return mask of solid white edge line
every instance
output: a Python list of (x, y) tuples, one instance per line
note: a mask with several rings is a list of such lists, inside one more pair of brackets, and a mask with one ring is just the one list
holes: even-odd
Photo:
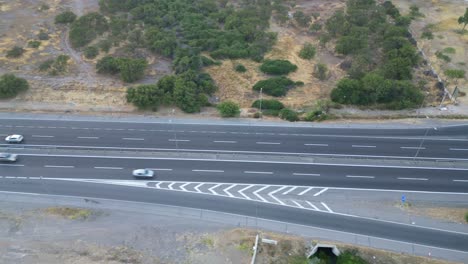
[[(121, 200), (117, 199), (103, 198), (84, 196), (61, 195), (43, 194), (23, 192), (4, 191), (0, 191), (0, 193), (39, 196), (62, 197), (68, 198), (81, 199), (85, 198), (94, 199), (105, 201), (122, 202), (139, 204), (150, 205), (158, 205), (167, 207), (188, 209), (197, 210), (201, 210), (209, 212), (219, 213), (229, 215), (245, 217), (251, 217), (251, 216), (217, 211), (208, 209), (200, 209), (188, 207), (179, 206), (162, 204), (156, 203), (150, 203), (134, 201)], [(257, 219), (278, 223), (287, 224), (291, 224), (304, 227), (310, 228), (314, 228), (320, 230), (331, 231), (346, 234), (356, 235), (384, 240), (386, 241), (390, 241), (412, 245), (416, 245), (425, 247), (438, 249), (462, 253), (468, 253), (468, 251), (464, 251), (451, 249), (427, 245), (416, 243), (384, 238), (374, 236), (355, 233), (319, 227), (310, 226), (302, 224), (298, 224), (294, 223), (257, 217)], [(368, 218), (370, 220), (380, 221), (392, 223), (402, 225), (415, 227), (423, 229), (426, 229), (458, 234), (467, 235), (467, 233), (463, 233), (454, 231), (446, 230), (407, 224), (395, 222), (385, 221), (380, 219)], [(349, 215), (337, 213), (336, 212), (332, 214), (335, 214), (359, 218), (364, 218), (357, 216)], [(320, 213), (328, 213), (330, 212), (317, 211)]]
[(253, 163), (276, 164), (286, 164), (309, 165), (330, 166), (353, 167), (359, 167), (382, 168), (394, 168), (415, 169), (438, 170), (468, 171), (468, 168), (461, 168), (439, 167), (417, 167), (405, 166), (383, 165), (350, 164), (334, 163), (293, 162), (281, 161), (272, 161), (250, 160), (240, 160), (218, 159), (207, 159), (185, 158), (174, 158), (152, 157), (142, 157), (120, 156), (108, 156), (86, 155), (73, 155), (51, 154), (42, 154), (20, 153), (19, 155), (25, 156), (46, 157), (53, 157), (76, 158), (90, 158), (113, 159), (128, 159), (151, 160), (176, 160), (195, 161), (218, 162), (224, 162), (247, 163)]

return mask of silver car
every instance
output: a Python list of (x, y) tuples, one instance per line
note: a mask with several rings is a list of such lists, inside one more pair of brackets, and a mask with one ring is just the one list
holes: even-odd
[(17, 160), (18, 155), (16, 154), (4, 153), (0, 153), (0, 162), (4, 161), (9, 162), (16, 162)]
[(153, 171), (149, 169), (135, 169), (137, 170), (133, 170), (133, 176), (137, 178), (153, 178), (154, 176), (154, 171)]
[(21, 135), (13, 134), (15, 135), (10, 135), (5, 138), (5, 141), (8, 143), (20, 143), (23, 141), (24, 137)]

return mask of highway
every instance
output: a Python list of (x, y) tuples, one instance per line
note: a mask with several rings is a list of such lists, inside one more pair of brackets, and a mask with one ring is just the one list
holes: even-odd
[[(461, 126), (446, 128), (411, 129), (407, 130), (401, 129), (332, 129), (291, 127), (224, 126), (204, 125), (193, 126), (177, 124), (152, 124), (79, 122), (57, 121), (0, 120), (0, 135), (4, 136), (8, 134), (20, 133), (27, 137), (22, 147), (58, 147), (66, 149), (122, 149), (144, 151), (182, 151), (228, 153), (250, 153), (296, 155), (355, 156), (406, 158), (412, 157), (434, 159), (468, 160), (468, 126)], [(0, 147), (7, 147), (4, 143)]]
[(429, 168), (420, 168), (387, 166), (351, 165), (330, 163), (326, 164), (316, 164), (283, 162), (222, 160), (180, 159), (165, 158), (115, 157), (80, 155), (48, 156), (51, 154), (26, 154), (21, 156), (17, 164), (0, 164), (1, 171), (0, 176), (23, 176), (27, 177), (36, 176), (61, 178), (66, 177), (74, 178), (107, 179), (132, 180), (131, 171), (137, 168), (149, 168), (156, 171), (158, 180), (216, 182), (296, 185), (359, 188), (408, 190), (447, 192), (466, 192), (468, 188), (468, 169), (460, 169), (450, 168), (442, 169), (437, 167)]
[[(319, 227), (468, 252), (468, 233), (459, 233), (355, 217), (334, 213), (330, 208), (314, 210), (314, 203), (321, 203), (319, 194), (330, 188), (345, 188), (454, 193), (468, 193), (468, 166), (452, 167), (451, 163), (464, 164), (468, 159), (468, 126), (404, 129), (317, 128), (276, 126), (156, 123), (100, 122), (12, 119), (0, 119), (0, 135), (21, 134), (26, 137), (23, 144), (0, 144), (0, 152), (20, 153), (20, 157), (17, 163), (0, 163), (0, 191), (57, 194), (156, 203), (213, 210)], [(157, 172), (156, 182), (135, 181), (130, 174), (135, 168), (151, 168)], [(400, 159), (401, 163), (375, 163), (372, 159)], [(315, 188), (315, 192), (307, 197), (318, 200), (298, 200), (301, 195)], [(321, 156), (320, 161), (303, 161), (302, 156)], [(211, 158), (201, 153), (230, 155), (234, 157)], [(419, 167), (411, 163), (417, 159), (424, 160), (425, 165)], [(172, 190), (196, 189), (203, 188), (198, 193)], [(276, 203), (273, 194), (283, 195), (284, 199)], [(186, 154), (179, 157), (170, 156), (169, 152)], [(301, 207), (306, 203), (311, 203), (312, 210)], [(238, 194), (231, 198), (227, 189)], [(228, 195), (209, 195), (222, 191)], [(368, 157), (373, 158), (358, 160), (352, 157)], [(281, 160), (279, 156), (288, 156), (288, 160)], [(251, 188), (249, 193), (240, 191)], [(342, 158), (350, 158), (344, 164)], [(341, 158), (340, 163), (333, 158)]]

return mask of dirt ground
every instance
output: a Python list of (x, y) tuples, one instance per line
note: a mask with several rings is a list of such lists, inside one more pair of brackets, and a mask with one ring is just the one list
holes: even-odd
[(277, 246), (260, 243), (256, 263), (266, 264), (275, 263), (288, 263), (293, 256), (304, 256), (314, 242), (337, 244), (339, 250), (356, 249), (363, 258), (375, 264), (402, 264), (406, 263), (449, 264), (450, 262), (411, 256), (344, 244), (324, 241), (311, 241), (300, 237), (257, 230), (230, 227), (220, 224), (195, 221), (188, 219), (142, 213), (131, 213), (124, 211), (95, 210), (84, 208), (48, 206), (39, 206), (26, 203), (10, 203), (0, 202), (0, 263), (34, 264), (39, 263), (56, 264), (75, 264), (132, 263), (136, 264), (157, 263), (193, 263), (208, 264), (231, 263), (250, 263), (256, 235), (278, 241)]

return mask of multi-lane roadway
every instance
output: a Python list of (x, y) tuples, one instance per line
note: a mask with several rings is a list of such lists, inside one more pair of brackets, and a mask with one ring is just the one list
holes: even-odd
[[(0, 163), (0, 190), (82, 196), (158, 203), (215, 210), (321, 227), (458, 250), (468, 252), (468, 234), (397, 224), (330, 213), (331, 210), (303, 210), (294, 206), (281, 206), (269, 203), (259, 203), (254, 199), (232, 199), (228, 196), (206, 196), (196, 192), (171, 192), (172, 187), (168, 182), (165, 191), (154, 187), (157, 183), (150, 184), (144, 188), (120, 186), (132, 182), (131, 171), (136, 168), (152, 168), (158, 173), (155, 181), (186, 182), (173, 185), (184, 188), (194, 188), (205, 183), (215, 192), (220, 188), (236, 191), (254, 184), (258, 195), (285, 194), (296, 186), (305, 191), (308, 186), (320, 190), (333, 187), (434, 192), (468, 193), (468, 130), (468, 126), (434, 127), (411, 129), (351, 129), (274, 126), (198, 124), (69, 121), (14, 119), (0, 119), (0, 133), (2, 137), (12, 133), (25, 135), (25, 142), (18, 145), (0, 144), (0, 152), (15, 152), (21, 154), (18, 163)], [(96, 184), (87, 180), (106, 180), (121, 184)], [(179, 158), (173, 153), (184, 153)], [(381, 160), (393, 160), (387, 164)], [(302, 160), (298, 157), (313, 157)], [(222, 156), (212, 157), (214, 153)], [(299, 203), (298, 199), (290, 203)], [(256, 197), (252, 192), (249, 197)]]

